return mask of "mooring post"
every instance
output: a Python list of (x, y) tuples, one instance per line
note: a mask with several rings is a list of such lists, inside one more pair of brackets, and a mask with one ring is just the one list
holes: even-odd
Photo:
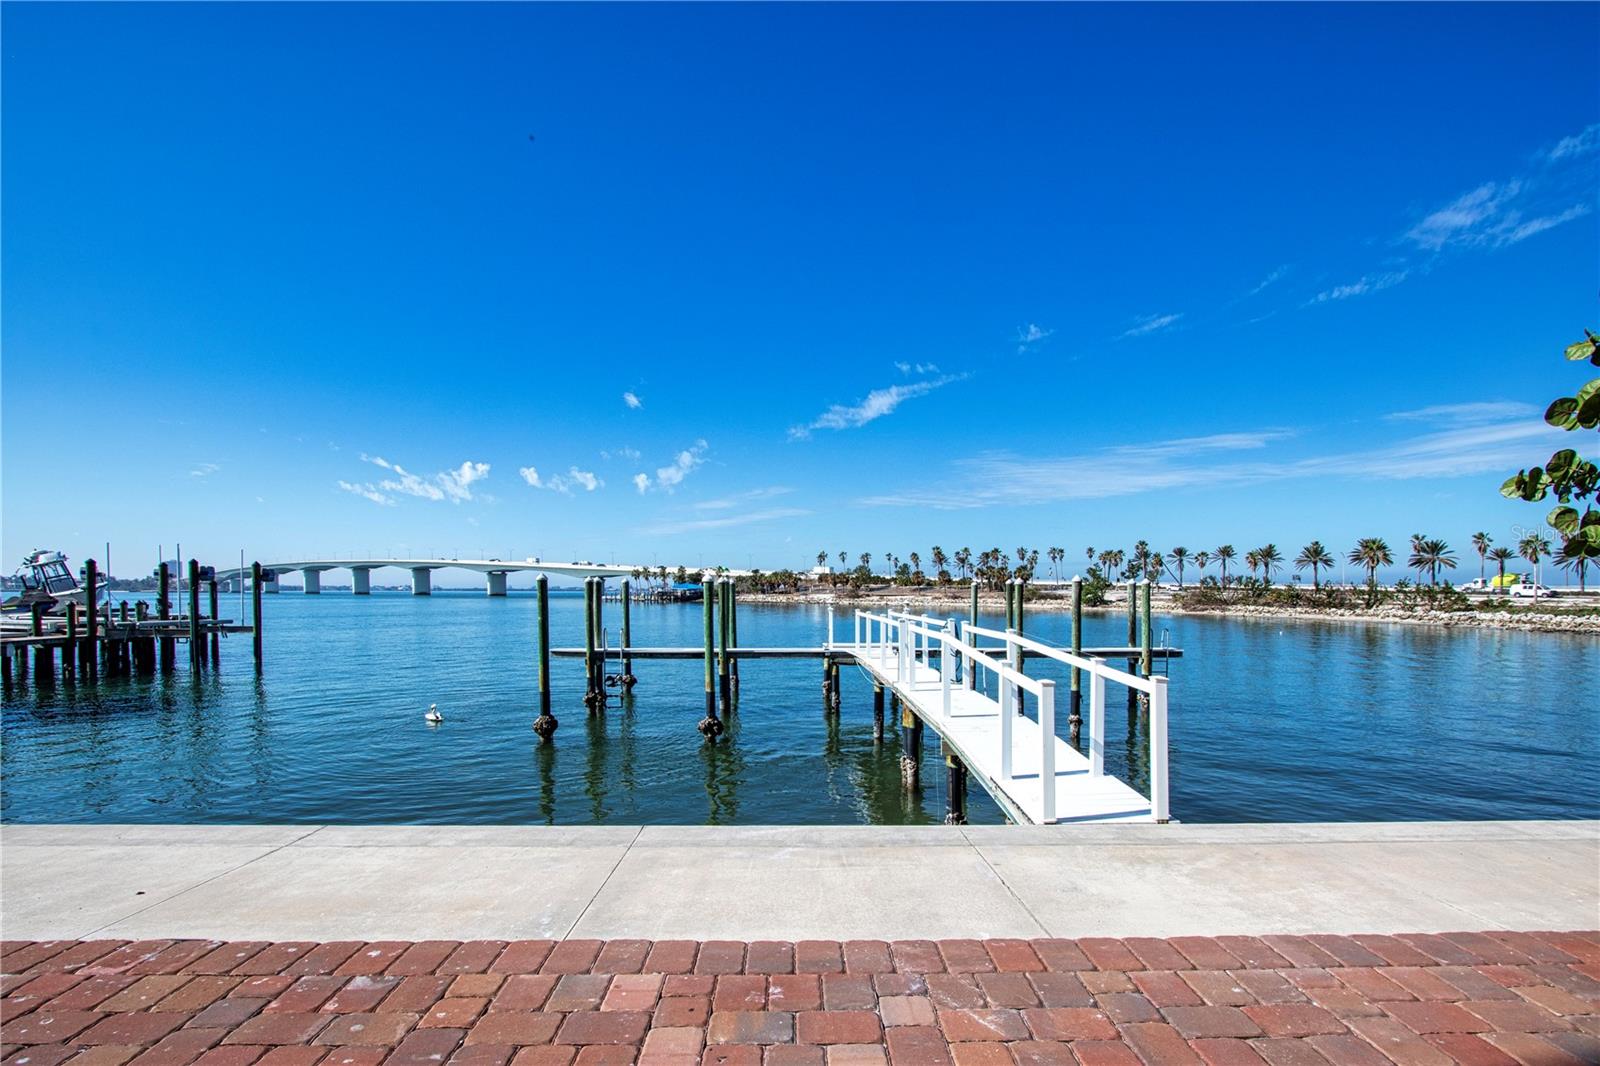
[(258, 673), (262, 667), (263, 657), (262, 613), (262, 567), (258, 561), (252, 563), (251, 572), (252, 596), (252, 637), (254, 662)]
[(945, 755), (947, 770), (947, 812), (944, 820), (947, 825), (967, 825), (966, 806), (967, 770), (960, 758), (952, 752), (947, 751)]
[(43, 642), (43, 617), (45, 608), (43, 604), (36, 603), (31, 607), (30, 634), (38, 641), (33, 645), (34, 659), (34, 672), (37, 684), (44, 687), (54, 686), (54, 667), (53, 650)]
[(596, 652), (597, 640), (595, 599), (597, 594), (595, 579), (591, 577), (585, 579), (585, 647), (586, 689), (584, 701), (590, 713), (596, 713), (600, 702), (604, 698), (596, 664)]
[(86, 675), (91, 677), (97, 672), (99, 659), (98, 655), (99, 623), (97, 611), (98, 569), (95, 559), (87, 559), (84, 565), (85, 579), (86, 640), (83, 650), (83, 667)]
[[(1015, 616), (1014, 627), (1019, 637), (1024, 635), (1024, 603), (1026, 583), (1025, 579), (1018, 579), (1015, 591)], [(1014, 667), (1020, 675), (1025, 673), (1025, 656), (1021, 645), (1016, 643)], [(1020, 715), (1024, 714), (1025, 690), (1018, 684), (1015, 688), (1016, 714)]]
[(623, 578), (620, 585), (621, 607), (621, 639), (622, 671), (621, 683), (625, 690), (631, 690), (637, 682), (632, 672), (629, 650), (631, 646), (631, 584), (629, 579)]
[(698, 731), (709, 741), (714, 742), (725, 729), (718, 716), (714, 683), (714, 588), (711, 579), (702, 579), (703, 618), (703, 671), (705, 706), (705, 716), (698, 725)]
[(542, 573), (536, 578), (537, 604), (538, 679), (539, 699), (539, 714), (533, 725), (533, 731), (544, 741), (549, 741), (558, 727), (558, 722), (551, 712), (549, 621), (548, 606), (548, 576)]
[(8, 694), (13, 687), (14, 682), (13, 675), (13, 654), (10, 648), (0, 649), (0, 683)]
[(909, 706), (902, 703), (900, 713), (902, 736), (901, 768), (903, 785), (911, 790), (920, 786), (920, 762), (922, 750), (923, 730), (922, 723)]
[[(1082, 698), (1080, 668), (1073, 666), (1070, 674), (1069, 729), (1071, 742), (1076, 749), (1079, 743), (1082, 723), (1081, 708)], [(1081, 575), (1075, 575), (1072, 581), (1071, 622), (1071, 649), (1074, 656), (1082, 656), (1082, 625), (1083, 583)]]
[(197, 559), (191, 558), (187, 565), (189, 586), (188, 591), (188, 616), (189, 654), (192, 667), (198, 666), (202, 657), (202, 649), (200, 644), (199, 591), (199, 565)]
[(831, 692), (831, 710), (836, 716), (839, 712), (842, 704), (842, 673), (839, 661), (833, 657), (830, 651), (829, 660), (831, 672), (830, 688)]
[(209, 643), (210, 657), (214, 666), (220, 663), (219, 605), (217, 581), (213, 578), (208, 582), (209, 618), (212, 626)]
[(74, 600), (68, 603), (67, 618), (67, 638), (62, 650), (62, 672), (64, 680), (71, 680), (75, 674), (79, 635), (79, 613), (82, 606)]
[(718, 633), (720, 653), (718, 665), (718, 678), (720, 695), (724, 717), (728, 716), (732, 710), (732, 698), (729, 648), (731, 635), (731, 582), (726, 577), (718, 581), (718, 595), (720, 610)]
[[(159, 621), (168, 622), (171, 616), (170, 587), (171, 574), (168, 562), (162, 561), (159, 566), (158, 583), (158, 602), (157, 607)], [(175, 654), (175, 639), (169, 635), (166, 626), (161, 626), (163, 634), (160, 639), (161, 671), (167, 673), (173, 671)]]
[(1153, 674), (1153, 629), (1152, 606), (1152, 582), (1147, 578), (1141, 585), (1141, 610), (1142, 616), (1140, 641), (1141, 655), (1141, 675), (1147, 679)]
[(882, 741), (884, 737), (885, 707), (885, 691), (881, 681), (874, 680), (873, 687), (873, 741)]
[[(1127, 624), (1126, 645), (1131, 650), (1135, 648), (1137, 643), (1137, 594), (1136, 583), (1132, 578), (1126, 582), (1127, 613)], [(1138, 694), (1136, 689), (1128, 687), (1126, 692), (1129, 713), (1136, 711)], [(1127, 673), (1132, 674), (1137, 672), (1138, 659), (1131, 655), (1126, 661)]]
[[(730, 578), (728, 603), (730, 642), (730, 647), (735, 649), (739, 647), (737, 619), (737, 589), (736, 580)], [(740, 686), (739, 662), (736, 655), (730, 664), (731, 674), (731, 681), (733, 690), (736, 696)]]

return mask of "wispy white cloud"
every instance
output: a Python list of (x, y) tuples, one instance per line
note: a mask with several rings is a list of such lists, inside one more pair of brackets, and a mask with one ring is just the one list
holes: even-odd
[[(393, 506), (395, 502), (392, 498), (379, 491), (370, 484), (361, 484), (340, 480), (336, 483), (341, 490), (357, 495), (379, 505)], [(259, 503), (261, 498), (257, 497)]]
[(937, 364), (916, 362), (898, 361), (894, 365), (903, 375), (936, 373), (940, 370)]
[(216, 472), (222, 468), (218, 463), (202, 462), (189, 471), (189, 475), (194, 478), (203, 479)]
[(520, 467), (518, 473), (530, 487), (550, 490), (563, 494), (571, 494), (574, 488), (581, 488), (591, 493), (604, 486), (604, 481), (591, 472), (582, 470), (575, 465), (570, 467), (566, 475), (542, 476), (534, 466)]
[(813, 431), (824, 429), (839, 430), (858, 428), (892, 413), (905, 401), (928, 394), (945, 385), (965, 378), (966, 374), (954, 374), (907, 384), (899, 384), (872, 390), (860, 401), (854, 404), (834, 404), (808, 424), (791, 427), (788, 438), (794, 440), (808, 438)]
[(1135, 337), (1148, 335), (1168, 329), (1175, 325), (1183, 318), (1184, 314), (1180, 312), (1145, 316), (1137, 320), (1134, 325), (1123, 333), (1122, 337)]
[(654, 479), (642, 472), (635, 475), (632, 482), (641, 495), (653, 488), (670, 493), (695, 469), (704, 463), (709, 444), (703, 439), (699, 439), (691, 446), (679, 452), (670, 464), (657, 468)]
[(438, 501), (448, 500), (454, 504), (474, 499), (472, 486), (486, 478), (491, 468), (488, 463), (466, 460), (458, 467), (425, 477), (410, 472), (399, 465), (383, 458), (362, 453), (360, 459), (390, 472), (393, 476), (380, 480), (376, 486), (366, 483), (365, 488)]
[(810, 514), (809, 510), (794, 508), (773, 508), (764, 510), (711, 518), (689, 519), (678, 521), (666, 521), (642, 528), (639, 532), (643, 535), (662, 536), (747, 525), (757, 523), (804, 516)]
[(695, 509), (704, 511), (730, 509), (745, 503), (790, 494), (794, 489), (783, 486), (772, 486), (748, 491), (717, 499), (701, 501), (692, 505)]
[(625, 391), (622, 396), (623, 401), (629, 409), (638, 409), (642, 408), (643, 404), (642, 400), (632, 391)]
[(1018, 354), (1023, 354), (1032, 346), (1046, 339), (1053, 334), (1054, 330), (1043, 328), (1036, 324), (1030, 323), (1023, 327), (1019, 327), (1017, 332)]
[(1355, 282), (1342, 285), (1321, 292), (1306, 302), (1306, 306), (1347, 299), (1358, 296), (1383, 290), (1399, 284), (1406, 280), (1411, 271), (1404, 269), (1363, 276)]
[(1257, 295), (1283, 278), (1289, 273), (1289, 268), (1286, 264), (1272, 270), (1255, 286), (1245, 294), (1247, 298)]
[(1520, 417), (1531, 417), (1539, 413), (1537, 408), (1530, 404), (1518, 401), (1478, 401), (1452, 404), (1433, 405), (1417, 409), (1390, 413), (1384, 417), (1391, 421), (1454, 421), (1460, 423), (1473, 423), (1492, 422)]
[(636, 461), (641, 457), (641, 453), (635, 448), (625, 446), (619, 449), (601, 450), (599, 454), (602, 460), (608, 461), (614, 458), (630, 461)]
[(1547, 162), (1556, 162), (1585, 155), (1600, 148), (1600, 124), (1594, 124), (1576, 134), (1563, 137), (1543, 155)]
[[(1534, 421), (1517, 419), (1413, 436), (1370, 448), (1295, 458), (1280, 456), (1268, 446), (1291, 434), (1279, 430), (1116, 447), (1060, 456), (1026, 456), (997, 452), (958, 461), (940, 489), (917, 488), (868, 497), (862, 504), (956, 509), (1116, 497), (1177, 490), (1243, 486), (1294, 479), (1335, 477), (1381, 480), (1466, 476), (1525, 466), (1530, 439), (1555, 440), (1561, 432)], [(1213, 447), (1196, 447), (1193, 441), (1212, 441)]]

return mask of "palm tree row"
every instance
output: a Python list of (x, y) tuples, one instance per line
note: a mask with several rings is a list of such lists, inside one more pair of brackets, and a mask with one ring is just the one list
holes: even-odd
[[(1202, 575), (1215, 563), (1221, 588), (1238, 579), (1237, 564), (1241, 561), (1253, 580), (1269, 584), (1286, 563), (1283, 554), (1273, 542), (1239, 553), (1232, 543), (1197, 552), (1180, 545), (1163, 554), (1141, 539), (1130, 550), (1085, 548), (1090, 580), (1109, 582), (1145, 578), (1156, 582), (1170, 576), (1182, 590), (1191, 567)], [(1035, 579), (1042, 552), (1019, 546), (1011, 554), (997, 547), (976, 552), (966, 546), (949, 553), (935, 544), (927, 557), (933, 572), (925, 573), (921, 553), (913, 551), (903, 560), (891, 552), (885, 553), (889, 576), (898, 582), (920, 584), (932, 580), (941, 584), (974, 581), (993, 588), (1012, 578)], [(1480, 581), (1485, 581), (1488, 562), (1496, 562), (1499, 586), (1504, 584), (1506, 563), (1518, 555), (1533, 564), (1537, 581), (1541, 561), (1551, 557), (1551, 542), (1537, 532), (1521, 538), (1515, 550), (1495, 546), (1489, 533), (1473, 533), (1470, 543), (1480, 559)], [(1459, 558), (1444, 539), (1413, 534), (1406, 566), (1437, 587), (1442, 571), (1456, 570)], [(1366, 570), (1368, 585), (1375, 585), (1377, 569), (1395, 566), (1394, 552), (1382, 537), (1364, 537), (1345, 555), (1349, 563)], [(1291, 562), (1296, 575), (1310, 570), (1313, 588), (1321, 589), (1321, 576), (1336, 565), (1336, 555), (1318, 539), (1302, 547)], [(878, 578), (872, 567), (873, 553), (859, 553), (856, 568), (847, 571), (848, 553), (817, 552), (817, 567), (824, 568), (836, 557), (840, 568), (829, 579)], [(1067, 551), (1054, 545), (1043, 552), (1052, 580), (1062, 580)], [(1584, 559), (1571, 564), (1577, 571), (1580, 584), (1585, 580)]]

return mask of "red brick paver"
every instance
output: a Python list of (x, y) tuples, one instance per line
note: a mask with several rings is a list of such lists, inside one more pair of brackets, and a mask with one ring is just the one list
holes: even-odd
[(195, 941), (5, 942), (0, 948), (0, 1037), (4, 1066), (746, 1066), (1528, 1066), (1600, 1063), (1600, 933), (1490, 931), (1439, 934), (877, 941), (476, 941), (283, 943)]

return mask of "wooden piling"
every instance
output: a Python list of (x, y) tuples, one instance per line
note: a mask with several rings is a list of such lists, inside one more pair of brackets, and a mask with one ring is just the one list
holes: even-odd
[[(169, 620), (171, 616), (170, 590), (171, 574), (169, 565), (163, 560), (158, 567), (158, 601), (157, 606), (158, 618), (163, 621)], [(175, 665), (175, 638), (163, 635), (159, 642), (161, 660), (160, 667), (162, 673), (171, 673)]]
[(967, 770), (960, 758), (952, 752), (946, 752), (945, 759), (947, 770), (947, 810), (944, 821), (948, 825), (967, 825), (966, 805)]
[(1153, 668), (1153, 627), (1152, 604), (1152, 582), (1147, 578), (1141, 585), (1141, 612), (1142, 616), (1140, 641), (1141, 655), (1141, 675), (1146, 678), (1152, 676)]
[[(1126, 582), (1127, 611), (1127, 623), (1126, 644), (1130, 649), (1136, 646), (1137, 638), (1137, 594), (1136, 583), (1132, 578)], [(1130, 714), (1136, 710), (1138, 693), (1136, 689), (1127, 687), (1127, 703)], [(1138, 664), (1138, 657), (1130, 657), (1126, 663), (1127, 672), (1131, 674), (1136, 673)]]
[(93, 677), (98, 671), (98, 657), (99, 625), (97, 599), (98, 587), (98, 566), (93, 558), (85, 560), (84, 568), (86, 583), (84, 592), (85, 596), (86, 629), (83, 653), (83, 666), (86, 676)]
[[(54, 658), (52, 649), (41, 640), (33, 646), (34, 659), (33, 668), (36, 684), (42, 687), (53, 687), (55, 679), (54, 674)], [(30, 633), (36, 638), (43, 638), (43, 617), (45, 609), (44, 605), (35, 603), (31, 608)]]
[[(977, 579), (973, 578), (971, 584), (969, 621), (970, 625), (976, 627), (979, 622), (979, 591)], [(976, 685), (976, 671), (972, 669), (966, 669), (963, 676), (963, 682), (968, 689), (974, 689)], [(968, 634), (967, 643), (975, 643), (975, 638)]]
[(192, 669), (198, 668), (204, 655), (200, 640), (199, 565), (197, 559), (191, 558), (187, 565), (189, 587), (188, 592), (188, 624), (189, 656)]
[(79, 636), (79, 613), (82, 606), (75, 601), (68, 603), (67, 616), (67, 639), (62, 649), (62, 675), (65, 680), (71, 680), (75, 675)]
[[(1018, 579), (1015, 584), (1015, 601), (1013, 626), (1019, 636), (1023, 635), (1025, 627), (1024, 614), (1024, 603), (1026, 583), (1025, 579)], [(1025, 690), (1019, 685), (1013, 686), (1017, 715), (1025, 714)], [(1015, 667), (1018, 673), (1025, 673), (1026, 657), (1019, 653), (1016, 658)]]
[[(1082, 719), (1081, 712), (1082, 695), (1080, 669), (1074, 666), (1070, 672), (1069, 730), (1071, 742), (1076, 749), (1080, 741)], [(1073, 656), (1081, 656), (1082, 642), (1083, 579), (1075, 574), (1072, 583), (1071, 620), (1071, 648)]]
[[(737, 602), (737, 586), (734, 580), (730, 578), (729, 583), (728, 605), (730, 641), (730, 647), (735, 648), (739, 647), (738, 636), (737, 615), (738, 611)], [(734, 658), (730, 665), (731, 681), (733, 692), (737, 698), (740, 683), (738, 658)]]
[(13, 656), (10, 649), (0, 649), (0, 684), (4, 689), (8, 694), (12, 689), (14, 684), (13, 669)]
[(595, 578), (585, 578), (585, 649), (586, 689), (584, 699), (585, 704), (591, 714), (596, 713), (603, 696), (602, 682), (598, 676), (596, 647), (597, 643), (596, 614), (595, 603), (596, 593)]
[(548, 596), (548, 576), (541, 573), (536, 580), (537, 604), (538, 678), (539, 702), (539, 714), (533, 725), (534, 732), (544, 741), (549, 741), (558, 727), (558, 721), (551, 712), (549, 613)]
[(262, 616), (262, 567), (257, 561), (252, 563), (251, 571), (252, 593), (252, 638), (254, 662), (258, 673), (262, 667), (263, 655)]
[(731, 633), (730, 617), (731, 583), (725, 578), (718, 582), (717, 589), (720, 611), (718, 630), (720, 653), (718, 665), (718, 685), (724, 716), (728, 715), (732, 709), (731, 677), (729, 652)]
[(885, 691), (881, 681), (874, 680), (873, 687), (873, 741), (882, 741), (884, 737), (885, 709)]
[(704, 579), (702, 583), (703, 617), (703, 671), (705, 706), (705, 716), (698, 725), (698, 731), (709, 741), (713, 742), (724, 732), (724, 726), (718, 716), (714, 680), (714, 587), (711, 579)]
[(622, 671), (621, 684), (625, 690), (632, 690), (637, 680), (632, 671), (632, 659), (628, 652), (631, 645), (631, 585), (629, 579), (625, 578), (621, 581), (620, 591), (621, 601), (621, 635)]
[(902, 705), (900, 718), (902, 734), (901, 768), (903, 785), (907, 788), (914, 789), (920, 785), (920, 764), (923, 735), (923, 724), (909, 706)]
[(220, 633), (217, 627), (219, 622), (219, 593), (217, 581), (213, 579), (208, 582), (209, 617), (213, 627), (210, 634), (209, 647), (210, 658), (214, 666), (220, 663)]

